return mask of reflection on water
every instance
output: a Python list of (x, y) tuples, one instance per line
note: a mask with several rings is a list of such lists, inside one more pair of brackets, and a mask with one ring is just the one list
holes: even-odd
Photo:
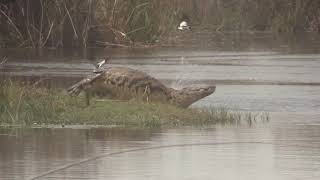
[[(320, 175), (320, 134), (319, 136), (320, 126), (303, 126), (287, 123), (279, 128), (277, 123), (266, 126), (252, 128), (240, 127), (218, 127), (206, 129), (192, 129), (188, 128), (165, 130), (119, 129), (115, 128), (111, 129), (29, 129), (19, 130), (2, 129), (0, 138), (1, 150), (0, 162), (1, 174), (1, 179), (27, 179), (41, 174), (47, 171), (60, 168), (68, 164), (99, 155), (103, 156), (81, 163), (76, 163), (72, 166), (48, 174), (38, 179), (213, 179), (318, 179)], [(151, 149), (143, 149), (149, 147), (159, 147)], [(274, 120), (279, 120), (275, 114)], [(296, 119), (296, 115), (289, 118)], [(130, 152), (123, 152), (128, 150), (135, 150)]]
[[(280, 179), (320, 179), (320, 79), (320, 66), (319, 37), (307, 35), (302, 37), (279, 39), (269, 34), (239, 35), (219, 35), (210, 37), (207, 42), (197, 42), (184, 48), (124, 49), (89, 49), (85, 51), (47, 51), (37, 52), (17, 50), (1, 50), (10, 57), (10, 61), (0, 69), (0, 75), (10, 75), (14, 78), (36, 81), (43, 77), (43, 85), (66, 87), (79, 80), (93, 69), (94, 57), (111, 55), (113, 58), (109, 66), (126, 66), (142, 70), (161, 80), (170, 87), (196, 86), (203, 84), (217, 84), (217, 89), (214, 94), (193, 105), (202, 106), (220, 105), (243, 111), (268, 111), (272, 122), (251, 127), (214, 127), (201, 129), (191, 128), (160, 130), (156, 129), (85, 128), (39, 129), (20, 129), (4, 128), (0, 129), (0, 179), (26, 179), (40, 175), (51, 170), (56, 170), (38, 179), (231, 179)], [(66, 165), (85, 160), (91, 157), (96, 158), (70, 167)], [(146, 149), (152, 147), (158, 148)]]

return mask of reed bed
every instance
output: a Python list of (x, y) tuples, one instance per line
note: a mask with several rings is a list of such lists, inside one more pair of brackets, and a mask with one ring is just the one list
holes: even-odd
[(146, 44), (159, 42), (160, 37), (165, 37), (172, 32), (176, 31), (178, 23), (183, 19), (189, 19), (191, 26), (208, 26), (213, 31), (259, 31), (288, 32), (292, 33), (308, 31), (320, 32), (320, 1), (310, 0), (258, 0), (254, 1), (240, 0), (230, 0), (226, 1), (218, 0), (203, 0), (199, 1), (191, 0), (98, 0), (13, 0), (11, 1), (1, 1), (0, 6), (1, 23), (0, 30), (0, 46), (5, 47), (28, 47), (39, 48), (48, 47), (52, 48), (71, 47), (109, 46), (116, 47), (130, 47), (142, 43)]

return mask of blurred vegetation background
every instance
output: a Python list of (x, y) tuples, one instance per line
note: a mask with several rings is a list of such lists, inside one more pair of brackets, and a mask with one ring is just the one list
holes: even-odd
[(212, 31), (222, 32), (231, 31), (263, 31), (279, 33), (320, 32), (320, 0), (80, 0), (0, 0), (0, 47), (28, 47), (39, 48), (48, 47), (52, 48), (73, 47), (92, 47), (109, 45), (114, 46), (133, 46), (140, 43), (147, 44), (157, 43), (161, 37), (165, 37), (172, 32), (176, 31), (178, 25), (182, 18), (188, 18), (192, 27), (207, 27)]

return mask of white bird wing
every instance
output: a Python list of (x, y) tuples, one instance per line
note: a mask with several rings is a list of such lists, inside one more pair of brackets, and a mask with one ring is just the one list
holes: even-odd
[(184, 27), (188, 26), (187, 22), (186, 21), (182, 21), (180, 24), (180, 27)]

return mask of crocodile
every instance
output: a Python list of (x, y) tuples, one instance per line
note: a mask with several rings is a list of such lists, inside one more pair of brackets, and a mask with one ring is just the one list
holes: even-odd
[(216, 86), (196, 87), (186, 87), (179, 90), (167, 87), (160, 81), (144, 72), (126, 67), (107, 67), (98, 74), (92, 75), (84, 79), (67, 89), (68, 94), (72, 96), (78, 96), (83, 91), (85, 92), (87, 99), (87, 103), (89, 106), (89, 100), (90, 96), (95, 95), (101, 97), (105, 97), (116, 100), (121, 100), (140, 99), (147, 102), (154, 102), (171, 104), (178, 107), (187, 108), (193, 103), (215, 92)]

